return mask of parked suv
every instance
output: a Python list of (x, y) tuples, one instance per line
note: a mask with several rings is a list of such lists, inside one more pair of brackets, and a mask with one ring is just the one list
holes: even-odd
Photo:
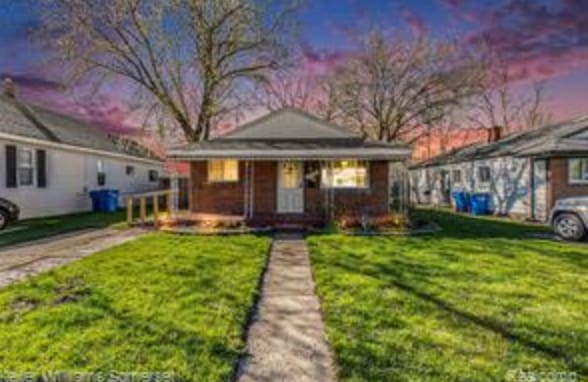
[(584, 238), (587, 232), (588, 214), (588, 197), (573, 197), (571, 198), (558, 199), (550, 214), (550, 223), (555, 233), (563, 239), (568, 240), (578, 241)]
[(7, 227), (8, 224), (14, 222), (18, 219), (20, 211), (19, 207), (13, 203), (5, 199), (0, 198), (0, 231)]

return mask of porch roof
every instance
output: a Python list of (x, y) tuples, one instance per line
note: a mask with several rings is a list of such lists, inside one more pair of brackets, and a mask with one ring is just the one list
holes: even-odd
[(401, 143), (386, 143), (366, 140), (345, 128), (338, 126), (296, 109), (287, 108), (266, 115), (236, 129), (229, 133), (209, 141), (189, 144), (171, 149), (168, 155), (172, 158), (178, 160), (205, 160), (210, 158), (229, 159), (278, 160), (289, 159), (356, 159), (403, 160), (409, 157), (411, 153), (409, 146)]
[(355, 159), (388, 160), (406, 160), (411, 154), (411, 150), (407, 145), (396, 143), (387, 143), (368, 141), (360, 139), (319, 139), (279, 140), (275, 139), (269, 140), (249, 140), (229, 139), (224, 138), (210, 141), (194, 143), (172, 149), (167, 154), (172, 158), (178, 160), (236, 159), (261, 160), (279, 160), (304, 159), (308, 160)]

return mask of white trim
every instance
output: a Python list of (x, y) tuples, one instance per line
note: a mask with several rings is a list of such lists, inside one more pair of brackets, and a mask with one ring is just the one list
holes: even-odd
[(300, 160), (304, 159), (327, 160), (362, 159), (371, 160), (403, 160), (410, 156), (411, 151), (406, 149), (378, 149), (359, 148), (355, 149), (313, 150), (203, 150), (186, 151), (180, 150), (173, 150), (168, 153), (168, 157), (178, 160), (206, 160), (211, 158), (218, 159), (238, 159), (261, 160)]
[(47, 141), (39, 139), (20, 136), (18, 135), (8, 134), (0, 132), (0, 139), (5, 139), (12, 142), (41, 146), (49, 148), (62, 149), (62, 150), (86, 153), (118, 159), (124, 159), (138, 162), (158, 165), (162, 165), (163, 161), (152, 159), (142, 158), (130, 155), (117, 153), (101, 150), (82, 147), (61, 143)]
[[(581, 185), (588, 184), (588, 179), (572, 179), (572, 169), (571, 162), (574, 160), (583, 161), (587, 163), (588, 163), (588, 157), (571, 157), (567, 158), (568, 180), (568, 184), (573, 185)], [(583, 169), (584, 165), (583, 163), (582, 166), (581, 170), (585, 171), (584, 167)], [(584, 175), (583, 173), (582, 176)]]

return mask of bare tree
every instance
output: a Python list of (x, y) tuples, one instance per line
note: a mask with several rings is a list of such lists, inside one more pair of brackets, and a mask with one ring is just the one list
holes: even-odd
[(264, 79), (287, 59), (287, 39), (295, 4), (283, 6), (250, 0), (112, 0), (108, 1), (86, 0), (45, 0), (42, 15), (42, 29), (39, 33), (50, 46), (54, 47), (67, 62), (72, 80), (88, 79), (100, 87), (113, 78), (124, 79), (140, 100), (145, 119), (158, 124), (162, 130), (180, 129), (187, 141), (207, 140), (215, 123), (238, 114), (242, 108), (242, 90), (253, 83)]
[[(530, 89), (526, 89), (522, 84), (518, 84), (510, 77), (507, 66), (499, 64), (491, 64), (486, 74), (486, 78), (478, 95), (473, 103), (472, 112), (468, 118), (475, 127), (488, 128), (494, 126), (501, 126), (507, 134), (519, 130), (534, 129), (548, 123), (551, 118), (550, 114), (545, 110), (546, 90), (545, 82), (535, 82), (531, 84)], [(515, 87), (518, 85), (520, 89), (516, 92)]]
[(259, 82), (252, 93), (252, 97), (255, 103), (263, 107), (269, 111), (275, 111), (280, 109), (290, 107), (309, 111), (313, 111), (317, 108), (319, 92), (321, 91), (319, 79), (311, 74), (306, 73), (302, 70), (294, 68), (286, 68), (276, 72), (264, 81)]
[(421, 36), (412, 40), (392, 40), (379, 31), (370, 34), (361, 46), (360, 52), (352, 57), (338, 69), (333, 79), (334, 92), (331, 101), (336, 111), (336, 118), (360, 131), (365, 135), (381, 141), (391, 141), (399, 139), (411, 142), (422, 136), (424, 132), (423, 125), (431, 124), (442, 119), (450, 109), (459, 105), (462, 100), (472, 96), (478, 88), (478, 82), (482, 77), (482, 72), (474, 56), (459, 48), (457, 44), (450, 42), (438, 43)]

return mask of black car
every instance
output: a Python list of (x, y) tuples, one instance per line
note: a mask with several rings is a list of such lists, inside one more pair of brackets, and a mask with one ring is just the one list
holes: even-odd
[(5, 199), (0, 198), (0, 230), (6, 228), (8, 224), (14, 222), (18, 219), (20, 211), (19, 207), (15, 204)]

